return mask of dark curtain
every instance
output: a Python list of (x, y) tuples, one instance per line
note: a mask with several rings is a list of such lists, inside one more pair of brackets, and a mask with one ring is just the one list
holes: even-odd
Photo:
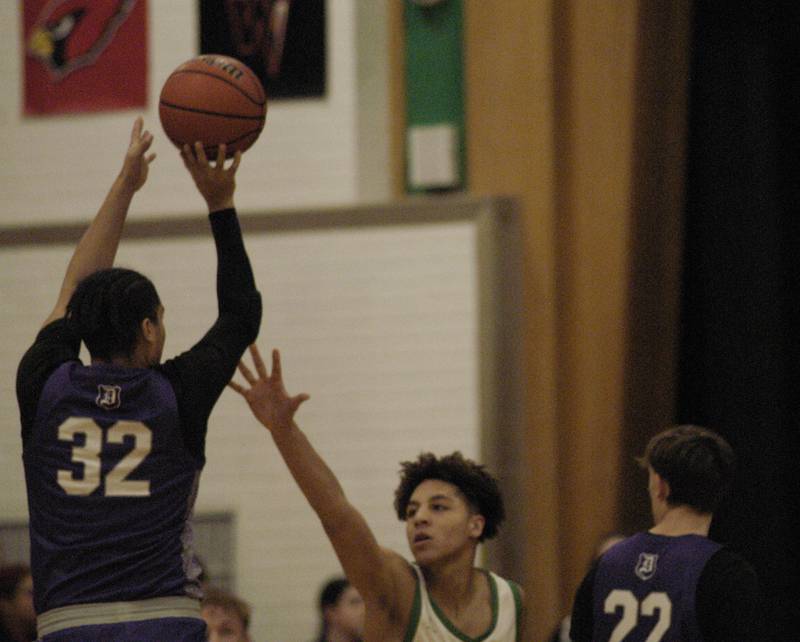
[(752, 562), (758, 572), (765, 591), (765, 620), (776, 640), (800, 640), (800, 501), (800, 350), (800, 162), (800, 80), (800, 2), (721, 2), (707, 0), (694, 2), (689, 100), (689, 128), (679, 366), (678, 422), (706, 425), (726, 436), (738, 454), (739, 466), (733, 492), (712, 523), (712, 538), (728, 543)]

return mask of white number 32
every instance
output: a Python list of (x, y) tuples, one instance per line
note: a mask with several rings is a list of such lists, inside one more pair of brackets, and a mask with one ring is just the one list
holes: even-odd
[(651, 631), (645, 642), (659, 642), (670, 627), (672, 606), (669, 596), (663, 592), (651, 592), (642, 600), (641, 606), (632, 591), (615, 589), (610, 592), (604, 603), (604, 613), (609, 614), (615, 614), (618, 608), (622, 608), (622, 618), (612, 632), (609, 642), (622, 642), (629, 633), (637, 626), (639, 614), (646, 617), (653, 617), (658, 610), (658, 619), (655, 626)]
[[(59, 427), (59, 440), (76, 443), (76, 435), (81, 434), (85, 437), (83, 446), (73, 445), (71, 462), (82, 465), (82, 474), (78, 477), (70, 470), (58, 469), (57, 481), (67, 494), (85, 496), (89, 495), (101, 485), (101, 454), (103, 443), (103, 431), (94, 421), (84, 418), (70, 418)], [(150, 496), (150, 482), (146, 480), (128, 480), (128, 475), (149, 455), (152, 445), (152, 435), (150, 429), (141, 422), (119, 421), (106, 431), (106, 442), (113, 444), (123, 444), (126, 436), (132, 438), (134, 446), (105, 477), (105, 496)]]

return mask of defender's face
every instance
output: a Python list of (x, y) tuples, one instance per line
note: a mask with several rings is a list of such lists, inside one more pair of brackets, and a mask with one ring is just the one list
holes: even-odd
[(428, 479), (419, 484), (412, 494), (406, 510), (406, 533), (410, 549), (417, 563), (424, 565), (454, 557), (463, 552), (465, 548), (471, 548), (476, 545), (483, 529), (484, 521), (483, 517), (472, 512), (464, 497), (454, 484), (434, 479)]

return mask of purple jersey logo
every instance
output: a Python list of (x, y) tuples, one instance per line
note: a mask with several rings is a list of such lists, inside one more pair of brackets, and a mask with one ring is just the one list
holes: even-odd
[(656, 571), (658, 556), (657, 554), (649, 553), (640, 553), (635, 570), (635, 574), (641, 579), (646, 581), (653, 577)]
[(95, 401), (96, 405), (105, 410), (110, 410), (119, 408), (121, 404), (121, 387), (117, 385), (98, 384), (98, 394)]

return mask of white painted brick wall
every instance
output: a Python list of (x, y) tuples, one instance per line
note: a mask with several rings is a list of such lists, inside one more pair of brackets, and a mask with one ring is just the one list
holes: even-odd
[[(405, 552), (404, 534), (391, 509), (398, 462), (428, 448), (443, 453), (457, 448), (474, 457), (478, 451), (477, 362), (474, 230), (464, 223), (440, 226), (311, 232), (247, 238), (251, 256), (265, 300), (265, 319), (260, 342), (266, 354), (273, 345), (282, 348), (289, 387), (313, 395), (298, 417), (382, 542)], [(385, 35), (386, 0), (331, 0), (328, 4), (328, 95), (322, 100), (271, 102), (262, 139), (246, 154), (238, 178), (237, 202), (241, 211), (323, 206), (385, 200), (389, 195), (387, 68), (380, 41)], [(310, 639), (316, 630), (315, 600), (320, 583), (339, 568), (323, 532), (264, 433), (233, 394), (226, 391), (213, 414), (208, 443), (208, 459), (197, 510), (231, 510), (236, 513), (238, 592), (254, 606), (253, 638), (261, 642), (296, 642)], [(121, 164), (134, 111), (26, 119), (22, 117), (21, 3), (17, 0), (0, 1), (0, 67), (4, 81), (0, 99), (0, 138), (5, 160), (0, 165), (0, 226), (89, 221)], [(14, 379), (17, 362), (53, 304), (72, 248), (63, 245), (29, 248), (0, 247), (0, 305), (4, 313), (0, 349), (0, 519), (27, 519)], [(156, 106), (161, 83), (175, 66), (196, 54), (197, 0), (149, 0), (150, 106), (141, 113), (156, 136), (155, 150), (159, 155), (147, 185), (135, 199), (130, 219), (175, 216), (200, 212), (204, 207), (177, 155), (161, 131)], [(124, 243), (118, 260), (152, 275), (167, 307), (168, 355), (185, 348), (205, 330), (213, 315), (213, 252), (208, 238)], [(368, 64), (355, 58), (365, 50), (371, 57)]]
[[(149, 0), (149, 107), (139, 110), (29, 118), (22, 117), (23, 94), (22, 21), (19, 0), (0, 1), (0, 69), (4, 85), (0, 97), (0, 142), (5, 160), (0, 165), (0, 226), (81, 220), (93, 213), (121, 163), (133, 117), (141, 113), (157, 138), (153, 149), (159, 154), (149, 182), (135, 202), (134, 215), (163, 217), (194, 212), (203, 205), (184, 170), (176, 149), (170, 144), (159, 125), (157, 103), (162, 83), (175, 67), (198, 53), (198, 0)], [(327, 4), (328, 52), (328, 93), (324, 99), (270, 101), (266, 126), (261, 138), (247, 153), (239, 174), (238, 203), (240, 210), (297, 207), (383, 200), (389, 197), (387, 78), (357, 83), (357, 56), (360, 50), (377, 59), (372, 65), (373, 74), (387, 74), (386, 51), (375, 45), (385, 38), (386, 0), (336, 0)], [(367, 3), (372, 7), (360, 30), (356, 24), (356, 5)]]
[[(340, 479), (351, 500), (362, 509), (381, 543), (407, 553), (403, 527), (391, 511), (398, 463), (428, 449), (442, 454), (457, 449), (474, 458), (480, 450), (478, 394), (476, 230), (469, 222), (249, 235), (246, 240), (266, 308), (259, 343), (266, 356), (273, 346), (282, 349), (287, 386), (292, 393), (306, 391), (312, 396), (297, 418)], [(230, 510), (235, 513), (237, 528), (236, 571), (238, 592), (254, 605), (253, 636), (260, 642), (302, 642), (312, 638), (316, 625), (315, 599), (321, 582), (340, 568), (320, 525), (295, 485), (266, 432), (232, 391), (224, 392), (213, 414), (207, 444), (208, 459), (197, 504), (198, 511)], [(3, 304), (3, 338), (0, 349), (0, 512), (5, 520), (27, 519), (14, 379), (17, 362), (53, 304), (72, 247), (52, 246), (41, 248), (5, 248), (0, 251), (0, 300)], [(204, 332), (215, 315), (213, 247), (209, 238), (131, 241), (122, 245), (116, 264), (138, 268), (154, 279), (166, 308), (167, 356), (185, 349)]]

